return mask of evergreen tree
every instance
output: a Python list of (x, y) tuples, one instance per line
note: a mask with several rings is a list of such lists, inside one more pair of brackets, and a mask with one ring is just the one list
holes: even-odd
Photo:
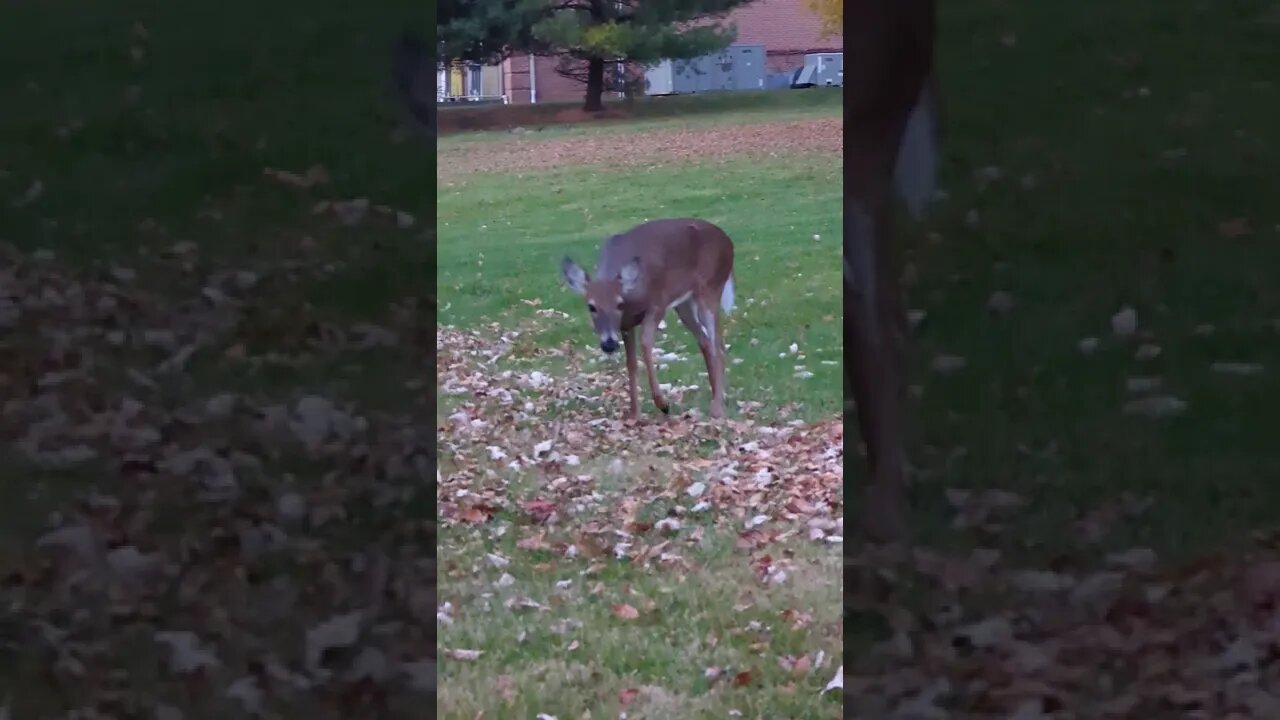
[(440, 56), (451, 60), (494, 65), (514, 52), (546, 52), (550, 49), (533, 35), (533, 27), (548, 14), (548, 0), (440, 0), (437, 9), (437, 26)]

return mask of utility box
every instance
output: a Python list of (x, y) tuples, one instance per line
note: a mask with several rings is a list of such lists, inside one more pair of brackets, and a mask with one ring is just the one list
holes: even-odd
[(686, 60), (664, 60), (647, 68), (645, 72), (646, 94), (656, 95), (687, 94), (728, 90), (750, 90), (763, 89), (765, 50), (763, 45), (732, 45), (722, 52)]
[(805, 55), (805, 71), (812, 70), (801, 74), (815, 86), (843, 86), (843, 53), (814, 53)]
[(765, 79), (765, 63), (766, 53), (763, 45), (730, 45), (725, 54), (730, 56), (731, 67), (726, 71), (731, 79), (731, 86), (725, 89), (740, 90), (759, 90), (764, 89)]
[(646, 69), (645, 74), (646, 95), (657, 95), (687, 94), (707, 91), (717, 84), (717, 78), (712, 77), (714, 66), (710, 57), (680, 60), (664, 60)]

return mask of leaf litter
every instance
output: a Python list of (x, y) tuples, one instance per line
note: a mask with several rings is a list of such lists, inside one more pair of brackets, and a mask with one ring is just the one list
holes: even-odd
[[(499, 369), (492, 359), (509, 355), (524, 333), (537, 330), (504, 330), (496, 326), (469, 330), (441, 326), (436, 339), (440, 396), (452, 399), (439, 431), (443, 472), (437, 494), (439, 519), (447, 526), (485, 523), (499, 513), (514, 512), (523, 518), (516, 531), (562, 554), (585, 541), (607, 547), (622, 545), (633, 560), (657, 562), (671, 545), (667, 533), (681, 533), (680, 519), (694, 515), (735, 528), (742, 548), (759, 549), (780, 539), (798, 536), (839, 543), (842, 536), (843, 428), (838, 418), (814, 423), (765, 419), (750, 405), (734, 419), (707, 422), (696, 408), (666, 419), (623, 420), (618, 416), (625, 403), (625, 387), (615, 368), (589, 368), (586, 358), (571, 348), (539, 349), (540, 361), (555, 359), (568, 365), (564, 374), (552, 377), (537, 369)], [(509, 491), (517, 473), (536, 478), (537, 497), (516, 498)], [(643, 518), (640, 509), (649, 504), (660, 505), (666, 517)], [(601, 489), (609, 482), (623, 483), (623, 498)], [(674, 387), (672, 399), (680, 403), (686, 396)]]
[(1094, 547), (1112, 523), (1144, 511), (1150, 504), (1129, 496), (1087, 514), (1074, 541), (1066, 542), (1046, 568), (1030, 568), (984, 544), (995, 540), (988, 516), (1020, 506), (1018, 497), (1002, 491), (950, 490), (947, 495), (958, 513), (956, 527), (984, 531), (973, 538), (977, 549), (936, 549), (858, 548), (846, 561), (846, 618), (878, 619), (888, 634), (852, 659), (845, 676), (827, 687), (843, 687), (846, 716), (946, 718), (1117, 718), (1160, 717), (1261, 719), (1280, 717), (1280, 563), (1275, 544), (1251, 552), (1206, 557), (1183, 563), (1162, 562), (1153, 549), (1136, 546), (1099, 555)]
[[(757, 403), (741, 403), (728, 419), (707, 421), (698, 402), (706, 399), (677, 386), (668, 390), (674, 413), (669, 417), (643, 412), (638, 421), (620, 418), (626, 403), (625, 374), (567, 343), (553, 348), (530, 341), (541, 333), (540, 315), (515, 328), (495, 324), (466, 328), (443, 326), (437, 328), (438, 438), (441, 462), (437, 496), (443, 554), (452, 554), (449, 537), (470, 538), (479, 527), (514, 543), (514, 558), (488, 547), (471, 558), (473, 570), (489, 569), (497, 580), (489, 587), (501, 589), (506, 568), (536, 566), (554, 558), (557, 567), (583, 567), (583, 580), (563, 581), (521, 621), (530, 628), (543, 621), (543, 606), (561, 604), (556, 592), (582, 584), (594, 594), (592, 576), (611, 564), (682, 573), (697, 564), (705, 532), (734, 538), (734, 549), (762, 587), (791, 583), (796, 571), (790, 547), (807, 542), (823, 553), (837, 553), (843, 542), (843, 427), (838, 417), (810, 423), (771, 416)], [(611, 623), (645, 625), (657, 611), (653, 599), (622, 590), (603, 605)], [(812, 657), (781, 655), (768, 660), (819, 692), (827, 678), (811, 678)], [(739, 667), (730, 674), (732, 688), (759, 685), (757, 672)], [(807, 625), (803, 608), (784, 611), (794, 630), (817, 633), (828, 630)], [(515, 613), (526, 601), (508, 581), (504, 603)], [(457, 572), (466, 574), (466, 560), (460, 560)], [(553, 621), (551, 630), (570, 621)]]
[(722, 125), (688, 128), (663, 128), (623, 133), (586, 134), (548, 139), (538, 138), (504, 138), (503, 142), (486, 143), (482, 153), (469, 145), (448, 146), (438, 150), (437, 179), (447, 182), (457, 181), (475, 173), (516, 173), (545, 171), (557, 168), (599, 165), (651, 166), (737, 156), (792, 155), (798, 152), (818, 152), (839, 156), (844, 149), (841, 117), (821, 117), (796, 120)]
[[(73, 497), (57, 503), (31, 539), (6, 551), (0, 597), (6, 606), (4, 652), (24, 648), (9, 708), (23, 717), (184, 717), (182, 708), (236, 707), (264, 718), (305, 707), (318, 717), (384, 717), (396, 699), (435, 688), (434, 521), (427, 510), (433, 438), (423, 416), (431, 389), (411, 379), (396, 410), (364, 407), (321, 386), (254, 387), (222, 378), (253, 376), (266, 366), (350, 362), (369, 350), (403, 357), (425, 375), (429, 350), (402, 339), (422, 336), (412, 299), (392, 309), (388, 326), (333, 324), (307, 305), (291, 305), (298, 283), (325, 272), (307, 262), (236, 269), (202, 258), (195, 244), (180, 243), (138, 258), (140, 266), (74, 272), (46, 253), (25, 254), (0, 246), (0, 427), (10, 484), (26, 481), (32, 498), (61, 473), (89, 479)], [(262, 331), (274, 312), (284, 331)]]

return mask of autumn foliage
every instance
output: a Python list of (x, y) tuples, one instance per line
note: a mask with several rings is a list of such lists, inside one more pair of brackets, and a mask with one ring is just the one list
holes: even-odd
[(821, 19), (824, 34), (837, 34), (841, 32), (843, 27), (843, 18), (844, 0), (805, 0), (808, 7)]

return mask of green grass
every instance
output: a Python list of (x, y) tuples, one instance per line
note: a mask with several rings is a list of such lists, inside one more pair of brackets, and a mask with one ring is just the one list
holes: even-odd
[[(470, 532), (462, 542), (449, 548), (460, 572), (442, 583), (442, 598), (458, 609), (442, 633), (442, 649), (483, 649), (478, 661), (444, 663), (439, 710), (442, 718), (469, 718), (480, 712), (527, 718), (543, 712), (560, 718), (604, 711), (642, 718), (715, 718), (734, 708), (750, 717), (836, 717), (839, 703), (818, 700), (812, 678), (803, 678), (779, 666), (778, 655), (803, 656), (822, 651), (830, 664), (820, 670), (822, 683), (831, 676), (840, 653), (838, 559), (828, 548), (799, 547), (800, 571), (784, 585), (763, 587), (730, 544), (720, 539), (684, 547), (684, 555), (697, 558), (695, 567), (646, 572), (627, 563), (606, 563), (600, 571), (583, 574), (580, 564), (548, 555), (548, 562), (536, 564), (507, 537), (496, 536), (495, 530), (513, 528), (499, 521), (485, 531)], [(504, 607), (507, 599), (529, 597), (544, 607), (519, 614)], [(612, 608), (625, 603), (640, 612), (635, 620), (619, 620)], [(487, 553), (515, 559), (503, 570), (484, 559)], [(748, 687), (733, 687), (733, 677), (748, 672)], [(628, 690), (640, 692), (625, 704), (621, 700)]]
[[(941, 55), (947, 104), (943, 184), (950, 193), (929, 222), (935, 238), (917, 232), (907, 253), (919, 276), (909, 302), (930, 314), (916, 345), (915, 377), (925, 395), (912, 409), (916, 437), (913, 456), (922, 471), (918, 525), (927, 541), (944, 541), (947, 512), (938, 498), (943, 486), (998, 486), (1035, 498), (1012, 534), (1056, 552), (1071, 533), (1071, 517), (1125, 491), (1152, 495), (1156, 508), (1139, 523), (1123, 528), (1111, 542), (1148, 544), (1177, 557), (1246, 542), (1248, 529), (1273, 524), (1277, 495), (1274, 441), (1269, 429), (1280, 389), (1280, 336), (1269, 322), (1280, 313), (1280, 285), (1273, 270), (1280, 262), (1276, 129), (1280, 124), (1280, 26), (1266, 20), (1266, 2), (1213, 5), (1188, 1), (1027, 5), (985, 2), (943, 7)], [(1165, 423), (1123, 416), (1125, 377), (1161, 374), (1166, 390), (1190, 402), (1186, 416)], [(1125, 303), (1137, 308), (1140, 326), (1164, 351), (1147, 364), (1133, 360), (1135, 344), (1110, 340), (1109, 317)], [(1215, 360), (1262, 362), (1267, 374), (1251, 380), (1217, 376), (1208, 367)], [(964, 355), (970, 366), (950, 378), (930, 376), (926, 362), (938, 351)], [(1018, 305), (1008, 319), (992, 318), (985, 310), (987, 296), (998, 289), (1012, 293)], [(1223, 237), (1217, 226), (1232, 218), (1247, 218), (1253, 231), (1244, 237)], [(982, 166), (1000, 167), (1002, 177), (983, 192), (971, 175)], [(1103, 337), (1102, 350), (1083, 358), (1075, 346), (1086, 335)], [(1020, 447), (1042, 451), (1052, 442), (1059, 451), (1049, 460), (1032, 459)], [(1219, 328), (1211, 338), (1192, 334), (1201, 322)], [(958, 447), (968, 451), (962, 461), (947, 460)], [(1017, 35), (1012, 48), (1000, 42), (1005, 32)], [(964, 222), (971, 208), (979, 213), (976, 226)]]
[[(0, 134), (6, 140), (0, 189), (7, 198), (19, 196), (37, 178), (45, 184), (45, 194), (26, 212), (4, 214), (0, 234), (25, 248), (45, 246), (100, 255), (118, 247), (126, 251), (139, 244), (137, 225), (148, 217), (175, 234), (193, 234), (210, 249), (242, 250), (242, 242), (269, 243), (275, 230), (296, 220), (297, 194), (259, 190), (264, 166), (299, 171), (320, 162), (333, 174), (333, 193), (340, 197), (367, 196), (427, 218), (432, 180), (424, 168), (405, 161), (406, 154), (429, 151), (416, 137), (397, 143), (390, 137), (401, 115), (391, 100), (388, 47), (405, 28), (423, 22), (421, 7), (406, 2), (355, 21), (344, 6), (277, 5), (269, 12), (233, 4), (194, 14), (175, 6), (139, 3), (107, 14), (79, 0), (57, 0), (51, 3), (10, 3), (0, 33), (0, 96), (6, 99)], [(195, 221), (198, 210), (235, 199), (245, 212), (218, 224)], [(141, 50), (139, 61), (131, 59), (131, 47)]]
[[(519, 107), (522, 121), (510, 129), (464, 132), (448, 135), (440, 141), (444, 147), (506, 139), (515, 126), (536, 132), (538, 137), (585, 136), (631, 132), (647, 129), (689, 129), (710, 126), (728, 126), (758, 122), (780, 122), (841, 114), (843, 95), (837, 88), (809, 88), (799, 90), (708, 93), (709, 94), (638, 98), (628, 105), (622, 102), (606, 103), (606, 109), (615, 109), (629, 114), (626, 119), (600, 121), (585, 125), (542, 125), (541, 118), (554, 118), (557, 113), (578, 108), (581, 103), (555, 103)], [(501, 116), (505, 111), (499, 105), (487, 109)], [(443, 107), (442, 112), (454, 111)]]
[[(729, 399), (762, 402), (774, 409), (793, 402), (804, 417), (825, 417), (837, 412), (841, 345), (838, 246), (840, 192), (838, 160), (802, 155), (765, 163), (753, 158), (698, 166), (681, 164), (648, 173), (622, 172), (606, 168), (566, 170), (518, 178), (507, 175), (482, 175), (440, 190), (438, 216), (440, 231), (438, 277), (442, 323), (468, 327), (487, 320), (512, 325), (542, 309), (555, 308), (571, 316), (553, 325), (538, 340), (549, 347), (569, 342), (589, 353), (596, 343), (581, 299), (561, 287), (558, 262), (568, 253), (585, 267), (593, 267), (600, 241), (648, 218), (695, 216), (720, 224), (735, 242), (736, 308), (725, 327), (732, 360), (727, 377)], [(662, 382), (699, 383), (706, 375), (695, 343), (671, 312), (662, 348), (691, 356), (660, 375)], [(815, 374), (809, 379), (797, 378), (797, 364)], [(798, 360), (788, 348), (796, 343), (806, 357)]]

